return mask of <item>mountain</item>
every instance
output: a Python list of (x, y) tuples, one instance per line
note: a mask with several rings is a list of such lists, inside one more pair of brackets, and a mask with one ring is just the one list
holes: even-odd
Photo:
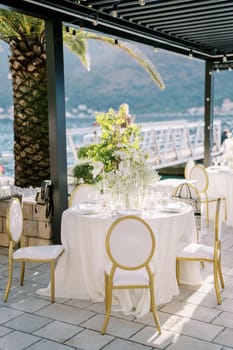
[[(87, 71), (82, 65), (79, 59), (66, 48), (64, 48), (64, 56), (66, 103), (67, 112), (76, 107), (82, 103), (94, 110), (106, 110), (111, 107), (116, 108), (122, 103), (125, 102), (129, 104), (131, 113), (135, 114), (164, 113), (174, 113), (183, 112), (192, 107), (199, 107), (204, 105), (204, 87), (205, 65), (203, 61), (188, 58), (188, 57), (161, 50), (155, 53), (153, 48), (142, 45), (136, 45), (153, 63), (162, 77), (166, 86), (165, 90), (161, 91), (139, 64), (134, 61), (125, 53), (120, 50), (105, 43), (89, 40), (89, 48), (91, 60), (91, 70)], [(6, 45), (1, 42), (0, 63), (0, 107), (7, 109), (12, 105), (11, 86), (11, 81), (8, 77), (8, 49)], [(214, 96), (215, 94), (215, 105), (221, 105), (223, 100), (227, 98), (233, 100), (233, 72), (228, 72), (214, 73), (215, 81)]]

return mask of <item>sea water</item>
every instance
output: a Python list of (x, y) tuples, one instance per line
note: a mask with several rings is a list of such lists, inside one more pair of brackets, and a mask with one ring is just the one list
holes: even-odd
[[(0, 175), (1, 173), (1, 167), (4, 167), (3, 172), (5, 176), (14, 176), (14, 167), (13, 146), (14, 142), (13, 127), (13, 122), (12, 118), (2, 118), (1, 116), (0, 123)], [(190, 122), (197, 122), (203, 120), (203, 116), (196, 116), (186, 115), (181, 113), (172, 115), (156, 114), (140, 115), (136, 117), (135, 121), (136, 123), (167, 122), (171, 121), (172, 124), (179, 120), (186, 120)], [(75, 117), (71, 118), (66, 118), (66, 125), (67, 129), (70, 129), (86, 127), (92, 127), (95, 121), (94, 117), (82, 118)], [(223, 116), (215, 116), (215, 119), (220, 119), (222, 123), (222, 130), (226, 128), (233, 132), (233, 116), (225, 115)]]

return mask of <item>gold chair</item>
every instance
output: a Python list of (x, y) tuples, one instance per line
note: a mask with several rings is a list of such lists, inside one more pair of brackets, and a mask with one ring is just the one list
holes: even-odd
[(106, 238), (106, 249), (109, 260), (105, 267), (105, 303), (106, 313), (101, 333), (105, 334), (110, 315), (112, 302), (112, 292), (116, 289), (127, 289), (148, 288), (150, 291), (150, 312), (151, 310), (159, 333), (161, 334), (161, 327), (156, 308), (154, 284), (154, 265), (151, 261), (155, 251), (155, 236), (150, 226), (142, 218), (132, 215), (119, 218), (112, 224), (108, 230)]
[(4, 297), (4, 302), (7, 301), (11, 286), (12, 282), (13, 272), (13, 264), (15, 260), (21, 262), (20, 285), (23, 285), (24, 279), (25, 267), (25, 263), (30, 261), (39, 263), (46, 262), (50, 262), (51, 293), (51, 302), (54, 303), (55, 293), (55, 275), (54, 271), (55, 267), (55, 262), (60, 256), (63, 253), (64, 249), (63, 245), (31, 246), (33, 247), (22, 247), (15, 250), (15, 248), (21, 239), (23, 228), (23, 217), (22, 208), (20, 202), (17, 198), (12, 198), (9, 202), (7, 210), (6, 219), (6, 230), (8, 234), (9, 238), (9, 250), (8, 254), (9, 258), (9, 268), (8, 279)]
[(193, 261), (208, 262), (213, 263), (214, 284), (216, 295), (218, 305), (221, 304), (221, 298), (219, 284), (219, 280), (220, 282), (221, 288), (224, 288), (224, 283), (221, 266), (221, 221), (219, 217), (220, 208), (221, 200), (219, 197), (216, 204), (215, 222), (214, 233), (214, 245), (212, 246), (196, 243), (187, 244), (187, 242), (179, 242), (176, 259), (176, 264), (177, 280), (179, 284), (180, 278), (180, 261)]
[(173, 190), (172, 197), (177, 199), (178, 200), (186, 203), (192, 206), (193, 208), (194, 214), (197, 233), (197, 242), (199, 242), (199, 233), (201, 229), (201, 199), (197, 188), (193, 185), (189, 183), (184, 183), (179, 185)]
[(191, 169), (195, 166), (195, 161), (192, 159), (191, 159), (187, 161), (185, 165), (184, 172), (184, 176), (186, 180), (189, 180), (190, 178), (190, 173)]
[[(217, 196), (209, 196), (207, 192), (209, 184), (209, 179), (208, 174), (204, 166), (202, 165), (195, 165), (190, 171), (190, 180), (196, 180), (195, 185), (197, 188), (201, 198), (201, 202), (205, 204), (206, 217), (207, 227), (209, 224), (209, 203), (212, 203), (217, 202)], [(221, 200), (224, 201), (225, 217), (225, 221), (227, 218), (227, 214), (226, 199), (224, 196), (220, 196)]]
[(98, 191), (96, 186), (92, 184), (81, 184), (77, 186), (76, 186), (72, 192), (69, 198), (69, 207), (75, 206), (81, 203), (86, 201), (90, 201), (93, 199), (95, 199), (95, 197)]

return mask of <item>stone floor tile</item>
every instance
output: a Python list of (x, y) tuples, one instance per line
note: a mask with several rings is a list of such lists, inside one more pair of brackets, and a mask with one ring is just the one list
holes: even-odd
[[(158, 312), (160, 323), (162, 328), (164, 329), (168, 329), (171, 327), (181, 319), (179, 316), (171, 315), (167, 313), (162, 312)], [(141, 323), (145, 325), (151, 325), (149, 326), (155, 327), (155, 322), (153, 317), (151, 313), (148, 313), (148, 314), (142, 317), (138, 318), (133, 322), (136, 322)]]
[(22, 350), (26, 348), (28, 346), (38, 341), (39, 339), (38, 337), (17, 331), (14, 331), (1, 338), (0, 339), (0, 349), (3, 350)]
[(151, 350), (152, 348), (147, 346), (126, 340), (121, 339), (117, 338), (119, 339), (115, 339), (114, 341), (107, 345), (103, 347), (103, 350)]
[(65, 343), (69, 345), (79, 348), (77, 349), (88, 350), (98, 350), (103, 348), (103, 346), (109, 343), (114, 339), (112, 336), (108, 335), (103, 335), (98, 332), (90, 330), (84, 330), (84, 331), (75, 336)]
[(211, 294), (202, 293), (198, 291), (196, 292), (191, 294), (183, 300), (185, 302), (197, 305), (206, 307), (213, 308), (216, 306), (216, 296)]
[(28, 349), (25, 350), (72, 350), (76, 349), (77, 350), (78, 348), (71, 347), (67, 345), (57, 343), (49, 340), (43, 339), (38, 342), (26, 348)]
[[(88, 307), (93, 305), (93, 302), (89, 300), (72, 299), (69, 299), (65, 301), (64, 304), (72, 306), (83, 309), (87, 309)], [(95, 304), (100, 304), (100, 307), (102, 303), (97, 303)], [(90, 311), (94, 311), (96, 310), (92, 310)]]
[(54, 321), (34, 332), (33, 334), (41, 337), (51, 339), (49, 340), (54, 340), (60, 343), (63, 343), (76, 334), (84, 330), (80, 327), (58, 321)]
[(146, 326), (141, 330), (131, 337), (129, 340), (138, 342), (147, 346), (150, 346), (157, 349), (164, 349), (170, 344), (178, 338), (178, 335), (172, 332), (165, 330), (162, 329), (162, 334), (159, 334), (155, 328), (150, 326)]
[(8, 270), (8, 266), (6, 265), (0, 265), (0, 274), (6, 274), (7, 276)]
[(183, 300), (192, 294), (198, 287), (196, 286), (194, 287), (193, 285), (194, 290), (192, 291), (189, 289), (185, 287), (187, 286), (183, 285), (180, 289), (180, 291), (179, 295), (175, 296), (174, 299), (174, 300), (178, 300), (182, 301)]
[(7, 307), (1, 307), (0, 312), (0, 324), (4, 324), (5, 322), (9, 322), (8, 321), (13, 319), (23, 314), (22, 312), (15, 310), (12, 309)]
[(30, 297), (23, 298), (15, 303), (11, 304), (11, 307), (25, 312), (35, 312), (46, 306), (50, 304), (50, 302), (49, 300), (45, 300), (37, 297), (32, 297), (28, 296)]
[(220, 305), (217, 305), (216, 308), (217, 309), (224, 311), (232, 312), (233, 314), (233, 299), (227, 298), (225, 298)]
[(76, 325), (78, 325), (82, 322), (84, 322), (94, 316), (95, 316), (95, 313), (90, 311), (85, 310), (71, 307), (72, 306), (55, 303), (47, 306), (41, 310), (35, 313), (38, 315), (50, 318), (54, 320), (62, 321)]
[(23, 286), (21, 286), (17, 285), (15, 289), (17, 289), (22, 294), (26, 296), (32, 296), (38, 298), (45, 299), (44, 297), (37, 295), (37, 290), (44, 287), (44, 286), (34, 281), (33, 283), (26, 281), (25, 282)]
[(194, 304), (182, 303), (178, 301), (172, 301), (172, 302), (164, 306), (161, 310), (161, 311), (166, 312), (180, 316), (194, 319), (206, 322), (210, 322), (216, 317), (220, 314), (221, 311), (219, 310), (214, 309), (195, 305)]
[(190, 337), (185, 336), (181, 336), (167, 348), (165, 349), (168, 350), (213, 350), (222, 350), (221, 346), (208, 342), (207, 342)]
[(226, 276), (228, 276), (233, 277), (233, 268), (229, 268), (224, 274)]
[(1, 337), (11, 332), (12, 332), (12, 330), (3, 326), (0, 326), (0, 337)]
[[(137, 332), (142, 328), (145, 326), (132, 321), (114, 317), (110, 316), (110, 318), (106, 332), (108, 334), (109, 334), (123, 338), (128, 338)], [(91, 319), (81, 324), (80, 325), (80, 326), (88, 328), (100, 332), (104, 319), (104, 315), (97, 315)]]
[(183, 318), (173, 326), (169, 329), (174, 332), (185, 335), (194, 337), (202, 340), (211, 341), (219, 334), (223, 331), (223, 327), (218, 326), (204, 322), (202, 322), (185, 318)]
[[(97, 313), (100, 313), (105, 315), (105, 306), (103, 302), (98, 302), (96, 303), (92, 303), (89, 307), (88, 305), (87, 310), (93, 311)], [(112, 308), (111, 314), (112, 316), (122, 318), (120, 319), (133, 320), (137, 318), (133, 315), (126, 315), (121, 312), (117, 311), (114, 312), (114, 305)]]
[(229, 346), (233, 347), (233, 330), (231, 329), (227, 329), (227, 327), (224, 331), (215, 338), (214, 342), (222, 345)]
[(217, 325), (233, 329), (233, 313), (229, 312), (223, 312), (213, 320), (212, 323)]
[(226, 250), (224, 252), (223, 250), (222, 257), (222, 265), (226, 265), (227, 266), (232, 267), (232, 251)]
[(32, 314), (26, 313), (24, 313), (24, 314), (6, 323), (5, 324), (6, 327), (12, 328), (16, 330), (23, 331), (28, 333), (32, 333), (51, 322), (52, 322), (50, 319)]

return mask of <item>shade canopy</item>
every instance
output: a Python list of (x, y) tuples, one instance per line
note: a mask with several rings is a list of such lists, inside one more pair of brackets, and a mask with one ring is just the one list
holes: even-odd
[(116, 37), (139, 42), (149, 45), (211, 61), (216, 68), (224, 69), (233, 66), (233, 2), (230, 0), (188, 0), (120, 0), (116, 1), (102, 0), (93, 1), (87, 0), (72, 1), (70, 0), (60, 0), (59, 2), (55, 0), (18, 0), (17, 2), (12, 0), (0, 1), (0, 3), (9, 8), (21, 11), (48, 19), (61, 20), (68, 25), (81, 26), (99, 31)]

